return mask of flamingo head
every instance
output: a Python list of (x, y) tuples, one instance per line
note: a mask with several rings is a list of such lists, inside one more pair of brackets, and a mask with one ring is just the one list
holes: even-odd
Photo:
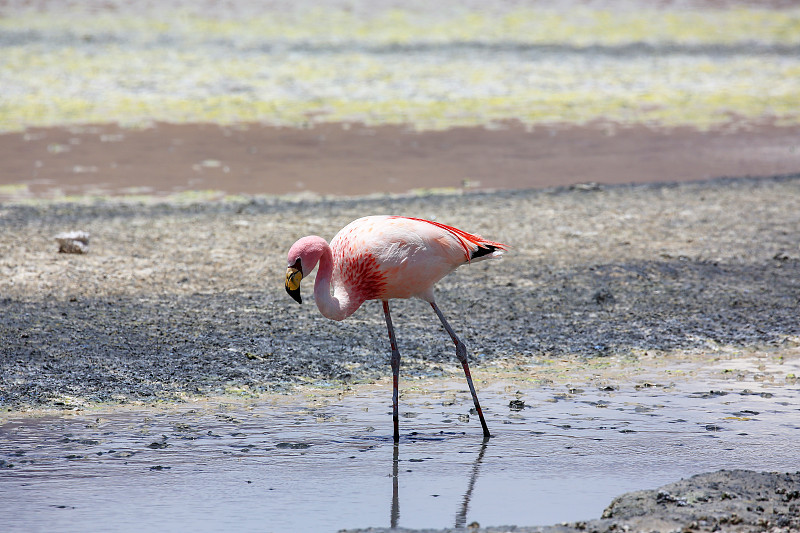
[(302, 303), (302, 299), (300, 291), (300, 283), (303, 277), (311, 273), (316, 266), (325, 249), (328, 245), (321, 237), (309, 236), (298, 240), (290, 249), (288, 256), (288, 266), (286, 274), (285, 285), (286, 292), (298, 303)]

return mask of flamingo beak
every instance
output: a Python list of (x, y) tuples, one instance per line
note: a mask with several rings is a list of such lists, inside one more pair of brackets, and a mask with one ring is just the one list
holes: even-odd
[(302, 300), (300, 292), (300, 283), (303, 277), (302, 269), (297, 268), (298, 265), (288, 267), (286, 275), (285, 286), (286, 292), (297, 302), (301, 304)]

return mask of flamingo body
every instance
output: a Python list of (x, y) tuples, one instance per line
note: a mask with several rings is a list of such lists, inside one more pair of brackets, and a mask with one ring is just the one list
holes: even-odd
[[(355, 220), (339, 231), (328, 246), (320, 237), (311, 236), (299, 240), (289, 251), (289, 264), (293, 265), (299, 258), (303, 268), (303, 276), (307, 276), (319, 262), (320, 268), (315, 286), (315, 298), (324, 316), (336, 320), (342, 320), (357, 310), (364, 301), (416, 297), (432, 303), (434, 284), (460, 266), (473, 260), (500, 256), (506, 246), (439, 223), (414, 218), (394, 216), (369, 216)], [(326, 295), (326, 288), (328, 296), (332, 288), (334, 299), (340, 304), (337, 309)]]
[(397, 349), (388, 303), (389, 299), (415, 297), (429, 302), (456, 345), (458, 358), (462, 363), (483, 427), (485, 437), (489, 435), (472, 383), (466, 359), (466, 348), (452, 330), (434, 301), (434, 284), (460, 266), (476, 260), (498, 257), (508, 248), (504, 245), (440, 223), (416, 218), (396, 216), (369, 216), (355, 220), (339, 231), (329, 244), (319, 236), (302, 237), (289, 250), (286, 290), (298, 303), (302, 302), (299, 289), (301, 280), (308, 275), (319, 265), (314, 290), (316, 304), (323, 315), (334, 320), (342, 320), (353, 314), (366, 300), (382, 300), (392, 348), (392, 364), (394, 375), (394, 399), (395, 441), (399, 438), (397, 430), (397, 372), (400, 357)]

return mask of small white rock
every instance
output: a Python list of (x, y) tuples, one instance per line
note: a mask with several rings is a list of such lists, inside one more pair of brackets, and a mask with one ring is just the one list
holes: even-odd
[(78, 231), (73, 231), (71, 232), (67, 232), (56, 235), (55, 238), (59, 245), (59, 253), (67, 253), (82, 254), (88, 252), (88, 248), (90, 235), (88, 232)]

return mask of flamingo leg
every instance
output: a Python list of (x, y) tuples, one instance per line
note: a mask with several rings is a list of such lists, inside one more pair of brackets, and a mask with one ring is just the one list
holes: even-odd
[(393, 448), (393, 467), (392, 472), (393, 484), (392, 499), (390, 515), (390, 525), (391, 529), (396, 529), (398, 524), (399, 516), (399, 479), (398, 475), (399, 467), (399, 446), (397, 442), (395, 442)]
[(399, 376), (400, 354), (398, 349), (389, 309), (389, 302), (384, 300), (383, 307), (392, 351), (391, 360), (391, 364), (393, 375), (393, 424), (394, 430), (393, 437), (395, 442), (399, 442), (399, 435), (398, 388)]
[(483, 431), (484, 439), (489, 439), (491, 435), (488, 429), (474, 386), (468, 364), (467, 357), (467, 352), (465, 344), (460, 340), (451, 327), (438, 307), (434, 302), (429, 302), (436, 313), (445, 329), (450, 336), (456, 347), (456, 354), (463, 368), (466, 378), (473, 400), (475, 408), (479, 416)]

